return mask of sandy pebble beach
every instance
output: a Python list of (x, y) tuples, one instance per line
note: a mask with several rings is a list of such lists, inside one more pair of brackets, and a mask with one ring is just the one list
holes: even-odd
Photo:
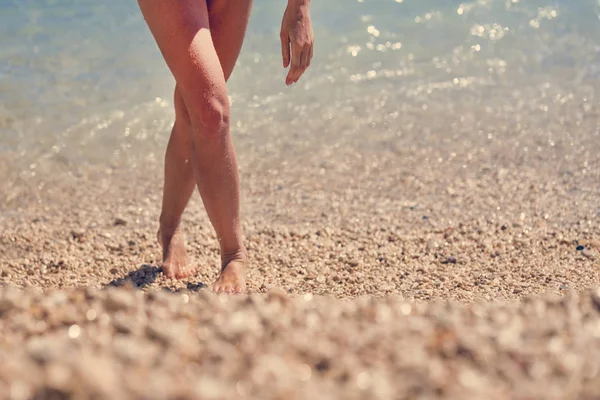
[[(160, 192), (155, 182), (132, 187), (122, 184), (87, 186), (56, 187), (45, 194), (49, 202), (24, 201), (3, 216), (0, 303), (0, 392), (10, 399), (47, 398), (130, 398), (134, 399), (199, 398), (307, 399), (312, 398), (371, 399), (592, 399), (600, 397), (600, 320), (599, 235), (597, 226), (552, 224), (543, 217), (493, 221), (475, 207), (458, 213), (437, 208), (435, 197), (419, 199), (418, 205), (396, 202), (380, 213), (367, 211), (357, 199), (345, 204), (353, 219), (321, 207), (320, 218), (309, 208), (279, 195), (247, 197), (245, 229), (251, 260), (248, 295), (231, 297), (212, 294), (205, 285), (216, 278), (218, 255), (215, 238), (198, 198), (191, 204), (185, 221), (190, 257), (201, 267), (197, 276), (185, 281), (167, 280), (160, 271), (160, 249), (154, 239)], [(346, 196), (363, 196), (358, 179)], [(114, 173), (107, 182), (125, 182), (124, 177)], [(462, 222), (449, 225), (446, 219), (456, 217)], [(341, 195), (333, 187), (328, 194), (333, 198)], [(470, 195), (466, 190), (453, 197)]]

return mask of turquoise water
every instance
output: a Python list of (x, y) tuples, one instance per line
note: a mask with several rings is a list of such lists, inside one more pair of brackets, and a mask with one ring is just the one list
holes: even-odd
[[(257, 149), (274, 156), (292, 147), (299, 157), (316, 146), (359, 143), (365, 153), (395, 146), (417, 146), (434, 149), (445, 143), (440, 153), (471, 152), (484, 145), (497, 151), (496, 159), (516, 157), (526, 142), (549, 153), (548, 160), (579, 157), (561, 150), (560, 143), (586, 149), (580, 162), (597, 163), (598, 141), (598, 89), (600, 81), (600, 0), (487, 0), (465, 1), (443, 0), (313, 0), (312, 13), (316, 39), (314, 63), (296, 87), (285, 88), (278, 35), (285, 0), (256, 0), (248, 35), (229, 86), (234, 115), (233, 130), (241, 160), (247, 164)], [(53, 0), (0, 0), (0, 171), (6, 180), (20, 178), (42, 179), (58, 163), (74, 170), (85, 165), (135, 166), (142, 162), (160, 164), (172, 119), (171, 101), (173, 81), (150, 35), (134, 1)], [(452, 129), (452, 123), (480, 118), (496, 128)], [(560, 131), (561, 122), (590, 128)], [(371, 140), (365, 141), (364, 128), (375, 128), (369, 133)]]

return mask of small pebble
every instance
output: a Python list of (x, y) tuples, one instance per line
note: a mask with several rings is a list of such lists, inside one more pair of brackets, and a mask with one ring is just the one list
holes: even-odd
[(91, 309), (89, 310), (88, 310), (86, 314), (86, 318), (90, 321), (94, 321), (96, 318), (97, 314), (95, 310)]
[(587, 258), (589, 259), (593, 259), (595, 258), (595, 254), (590, 250), (588, 249), (586, 249), (582, 251), (582, 255)]
[(78, 338), (81, 332), (81, 328), (76, 324), (72, 325), (71, 325), (68, 330), (68, 336), (72, 339)]
[(429, 239), (427, 242), (427, 249), (430, 251), (432, 251), (438, 248), (439, 248), (439, 242), (435, 239)]

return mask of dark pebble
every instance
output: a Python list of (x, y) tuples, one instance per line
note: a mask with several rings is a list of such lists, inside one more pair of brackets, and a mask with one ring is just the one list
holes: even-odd
[(456, 264), (457, 262), (457, 258), (453, 256), (448, 256), (445, 261), (442, 262), (445, 264)]
[(594, 305), (596, 309), (600, 312), (600, 289), (597, 289), (592, 295), (592, 300)]
[(579, 251), (583, 251), (585, 247), (582, 245), (580, 245), (576, 247), (576, 250)]
[(83, 237), (86, 231), (79, 229), (71, 231), (71, 234), (74, 239), (79, 239)]

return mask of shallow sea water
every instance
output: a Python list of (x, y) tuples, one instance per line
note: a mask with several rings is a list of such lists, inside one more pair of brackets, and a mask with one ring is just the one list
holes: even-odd
[[(600, 0), (478, 0), (474, 1), (394, 0), (313, 0), (312, 15), (316, 38), (314, 62), (299, 83), (291, 88), (285, 87), (278, 35), (284, 0), (256, 0), (247, 38), (229, 87), (233, 110), (233, 132), (242, 171), (252, 174), (306, 169), (306, 177), (322, 176), (322, 185), (342, 186), (349, 170), (363, 164), (362, 175), (367, 183), (370, 170), (405, 176), (415, 170), (437, 171), (429, 181), (441, 186), (448, 177), (473, 175), (486, 170), (544, 170), (543, 179), (573, 177), (580, 190), (587, 190), (591, 204), (598, 200), (600, 133), (598, 90), (600, 86)], [(173, 119), (172, 104), (173, 81), (134, 2), (77, 0), (0, 0), (0, 173), (2, 177), (0, 203), (7, 207), (17, 198), (10, 193), (19, 187), (42, 192), (47, 183), (83, 173), (87, 168), (140, 169), (160, 166)], [(394, 191), (394, 179), (372, 187), (392, 197), (405, 195)], [(281, 178), (274, 186), (289, 184), (291, 178)]]

